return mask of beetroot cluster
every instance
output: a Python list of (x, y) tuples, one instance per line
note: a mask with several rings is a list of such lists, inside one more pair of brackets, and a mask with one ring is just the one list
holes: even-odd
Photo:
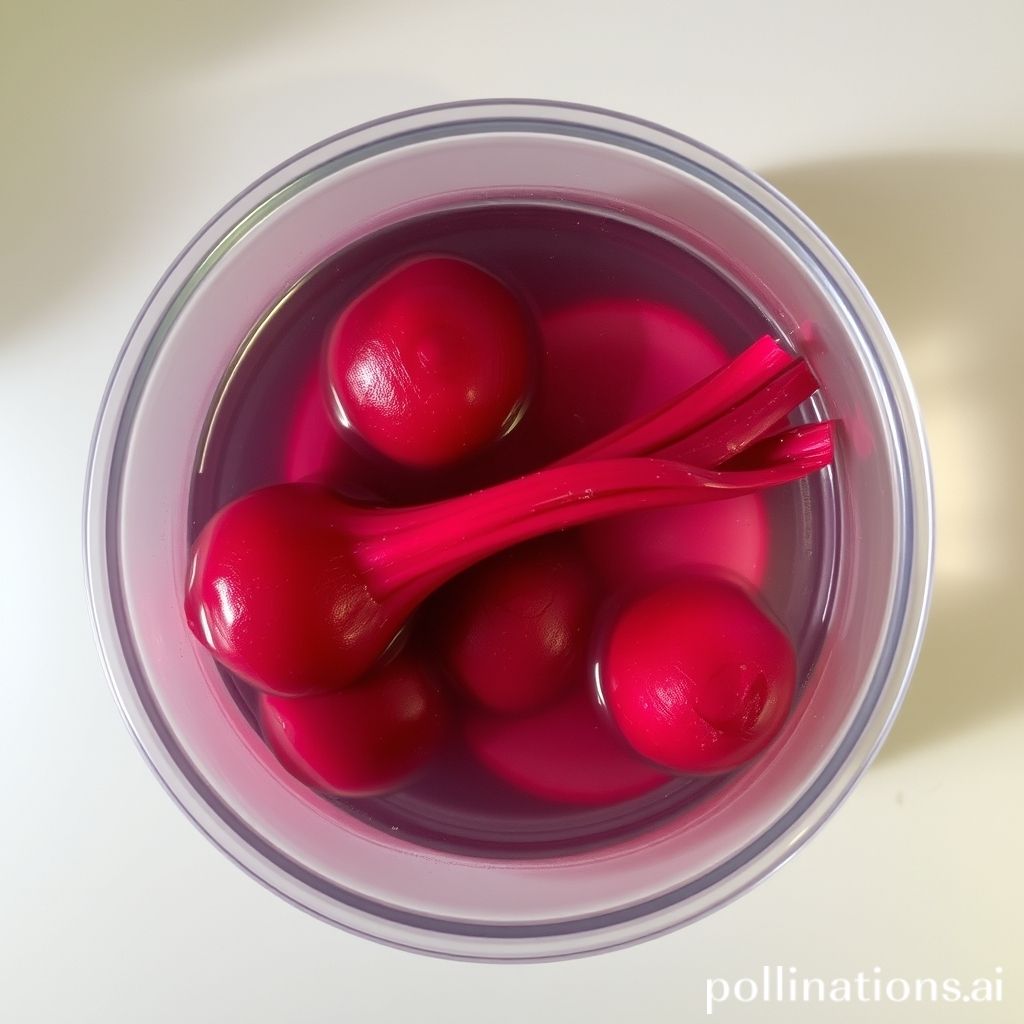
[[(765, 336), (671, 401), (539, 470), (433, 503), (396, 507), (355, 503), (322, 482), (288, 482), (249, 493), (217, 511), (195, 540), (188, 566), (186, 616), (197, 639), (239, 679), (257, 689), (261, 730), (282, 765), (308, 785), (327, 794), (359, 797), (387, 792), (411, 782), (447, 741), (465, 742), (484, 767), (524, 791), (551, 800), (584, 804), (612, 803), (654, 788), (672, 773), (715, 773), (735, 769), (761, 752), (784, 724), (793, 700), (797, 675), (791, 640), (751, 589), (705, 571), (676, 572), (637, 592), (606, 595), (596, 583), (596, 563), (575, 528), (645, 509), (700, 506), (794, 482), (832, 462), (833, 424), (788, 425), (789, 414), (818, 387), (806, 363)], [(401, 263), (339, 311), (324, 340), (321, 393), (336, 430), (401, 473), (427, 474), (484, 459), (519, 428), (544, 369), (536, 324), (526, 304), (492, 274), (461, 259), (431, 255)]]

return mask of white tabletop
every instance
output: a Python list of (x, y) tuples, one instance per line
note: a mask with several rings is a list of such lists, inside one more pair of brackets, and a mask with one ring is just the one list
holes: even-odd
[[(1022, 901), (1024, 741), (1020, 516), (1024, 292), (1024, 6), (1007, 2), (685, 2), (673, 0), (520, 0), (516, 5), (464, 0), (309, 0), (156, 4), (95, 0), (75, 5), (5, 4), (0, 37), (5, 152), (1, 164), (0, 432), (8, 471), (0, 505), (3, 695), (0, 873), (0, 1017), (13, 1022), (519, 1022), (681, 1022), (705, 1015), (706, 978), (760, 978), (765, 965), (824, 978), (1002, 978), (1002, 1004), (719, 1005), (714, 1018), (727, 1021), (1024, 1021)], [(390, 950), (334, 930), (287, 905), (234, 868), (172, 805), (136, 751), (108, 693), (91, 635), (81, 574), (79, 508), (88, 436), (107, 372), (137, 309), (172, 257), (210, 213), (265, 169), (319, 138), (373, 116), (429, 102), (486, 95), (526, 95), (582, 101), (642, 115), (700, 138), (768, 176), (823, 226), (872, 288), (906, 354), (924, 405), (937, 474), (940, 535), (933, 620), (908, 704), (880, 757), (833, 821), (792, 861), (743, 899), (688, 929), (619, 953), (551, 965), (490, 966), (439, 961)]]

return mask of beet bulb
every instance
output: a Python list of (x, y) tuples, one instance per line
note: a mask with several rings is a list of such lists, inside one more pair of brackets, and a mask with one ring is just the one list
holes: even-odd
[[(460, 686), (478, 705), (495, 712), (516, 714), (536, 710), (559, 695), (569, 683), (575, 662), (572, 638), (579, 638), (588, 626), (592, 610), (593, 584), (582, 553), (570, 538), (550, 539), (506, 551), (465, 572), (445, 593), (445, 612), (437, 618), (441, 656)], [(766, 442), (753, 442), (817, 388), (806, 362), (793, 359), (767, 335), (691, 390), (558, 462), (557, 466), (604, 458), (640, 455), (671, 444), (692, 457), (695, 465), (713, 466), (754, 445), (754, 453), (742, 467), (752, 469), (802, 456), (813, 444), (832, 445), (831, 427), (818, 424), (786, 431)], [(757, 509), (734, 510), (730, 517), (704, 516), (692, 507), (673, 510), (666, 526), (679, 535), (672, 550), (675, 559), (698, 547), (703, 558), (751, 562), (767, 543)], [(619, 543), (603, 545), (636, 563), (640, 554), (637, 541), (628, 529)], [(679, 530), (680, 524), (700, 527), (692, 537)], [(736, 531), (736, 523), (751, 529)]]
[(406, 261), (369, 287), (344, 309), (329, 330), (326, 357), (326, 374), (332, 408), (340, 425), (353, 431), (374, 449), (400, 464), (425, 469), (449, 465), (481, 452), (514, 426), (525, 408), (531, 376), (532, 346), (530, 321), (521, 303), (501, 282), (468, 260), (431, 255)]
[(506, 550), (464, 573), (446, 587), (434, 637), (440, 658), (465, 694), (482, 707), (498, 713), (519, 714), (538, 709), (559, 696), (577, 678), (594, 608), (594, 579), (574, 539), (561, 534), (541, 538)]
[(626, 740), (648, 760), (677, 772), (712, 774), (736, 768), (762, 751), (779, 731), (789, 712), (795, 688), (795, 654), (783, 629), (740, 587), (722, 579), (693, 577), (667, 583), (634, 600), (619, 611), (611, 624), (598, 673), (605, 703)]
[(672, 778), (637, 756), (608, 723), (585, 686), (575, 687), (546, 708), (527, 715), (512, 717), (474, 711), (463, 722), (466, 741), (478, 760), (496, 775), (517, 788), (536, 797), (561, 803), (588, 806), (605, 806), (649, 792)]
[(394, 640), (412, 611), (438, 587), (476, 562), (524, 540), (636, 509), (713, 500), (797, 480), (831, 461), (831, 445), (818, 445), (811, 456), (756, 470), (717, 472), (654, 459), (605, 460), (550, 468), (464, 496), (410, 508), (388, 509), (355, 506), (316, 484), (283, 484), (255, 491), (225, 506), (207, 523), (194, 543), (188, 572), (185, 611), (191, 630), (221, 663), (258, 688), (286, 696), (328, 692), (348, 686), (369, 669)]
[(406, 652), (376, 669), (347, 689), (317, 696), (292, 698), (261, 694), (259, 700), (259, 718), (264, 737), (281, 763), (302, 782), (324, 793), (356, 797), (383, 794), (408, 783), (439, 749), (450, 722), (450, 711), (447, 699), (426, 662)]

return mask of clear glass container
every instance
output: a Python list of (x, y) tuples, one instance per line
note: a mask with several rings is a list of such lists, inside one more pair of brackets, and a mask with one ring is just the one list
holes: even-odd
[[(707, 147), (659, 126), (598, 109), (532, 101), (485, 101), (433, 107), (385, 118), (333, 137), (279, 166), (228, 204), (190, 243), (159, 282), (132, 329), (110, 377), (92, 444), (85, 503), (86, 572), (98, 640), (115, 695), (138, 744), (171, 795), (206, 835), (250, 874), (291, 902), (328, 921), (375, 940), (426, 953), (480, 960), (551, 960), (622, 946), (691, 922), (744, 892), (788, 858), (836, 809), (874, 756), (899, 709), (921, 641), (931, 581), (933, 502), (920, 414), (901, 359), (880, 313), (849, 266), (815, 226), (764, 181)], [(822, 648), (785, 733), (751, 769), (733, 776), (687, 812), (638, 836), (562, 858), (499, 860), (426, 849), (381, 831), (314, 795), (282, 771), (230, 696), (212, 659), (193, 640), (182, 616), (191, 486), (206, 422), (252, 328), (299, 279), (344, 246), (407, 217), (498, 199), (571, 203), (642, 224), (697, 254), (744, 293), (811, 364), (822, 386), (822, 409), (844, 425), (834, 481), (836, 562)]]

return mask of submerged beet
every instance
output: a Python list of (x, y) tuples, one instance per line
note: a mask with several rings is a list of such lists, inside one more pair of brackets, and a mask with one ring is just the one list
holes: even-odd
[(396, 462), (419, 468), (439, 468), (477, 454), (510, 429), (526, 404), (531, 375), (531, 325), (522, 304), (500, 281), (470, 262), (450, 257), (434, 256), (409, 259), (371, 286), (345, 308), (330, 329), (326, 357), (327, 383), (339, 425), (354, 430), (367, 444)]
[(406, 652), (344, 691), (311, 697), (290, 698), (261, 694), (258, 713), (263, 733), (278, 759), (300, 780), (321, 792), (344, 796), (367, 796), (387, 792), (408, 782), (439, 749), (451, 718), (447, 699), (426, 662)]
[(464, 692), (482, 707), (500, 713), (523, 713), (544, 706), (565, 690), (577, 676), (588, 641), (594, 601), (594, 580), (573, 537), (557, 534), (506, 550), (461, 575), (439, 596), (443, 602), (434, 636), (440, 657)]
[[(761, 486), (797, 478), (790, 460), (814, 452), (812, 469), (831, 459), (830, 427), (772, 435), (816, 385), (807, 365), (783, 344), (763, 336), (731, 360), (728, 351), (763, 328), (762, 317), (687, 268), (629, 257), (613, 272), (605, 263), (605, 234), (593, 234), (594, 263), (567, 221), (564, 241), (519, 233), (515, 218), (496, 217), (478, 243), (460, 234), (410, 234), (400, 245), (386, 232), (352, 258), (339, 254), (290, 305), (281, 344), (262, 344), (234, 383), (247, 415), (236, 430), (226, 403), (221, 421), (232, 440), (210, 501), (194, 504), (201, 517), (229, 496), (280, 478), (324, 486), (251, 493), (216, 514), (196, 542), (187, 606), (190, 624), (217, 659), (263, 691), (255, 695), (267, 742), (290, 771), (314, 789), (342, 796), (385, 794), (410, 781), (444, 736), (451, 692), (439, 691), (436, 680), (460, 682), (466, 737), (479, 760), (517, 789), (561, 804), (604, 805), (637, 797), (690, 768), (660, 768), (632, 745), (593, 692), (594, 637), (591, 606), (708, 567), (759, 585), (770, 551), (788, 552), (784, 518), (798, 496), (773, 505), (771, 524), (759, 492), (701, 504), (668, 505), (646, 493), (638, 511), (628, 511), (639, 476), (624, 489), (612, 477), (547, 476), (552, 485), (524, 496), (519, 483), (450, 503), (411, 507), (507, 480), (561, 456), (561, 464), (660, 455), (699, 469), (753, 470)], [(457, 843), (466, 814), (482, 812), (467, 828), (475, 835), (493, 815), (524, 813), (574, 823), (577, 812), (538, 808), (500, 786), (456, 756), (410, 794), (363, 808), (371, 820), (408, 822), (442, 804), (435, 831)], [(741, 673), (695, 703), (702, 720), (724, 734), (756, 725), (768, 701)], [(537, 324), (505, 286), (468, 259), (501, 269), (527, 296)], [(389, 267), (341, 312), (338, 295), (350, 295), (382, 267)], [(419, 614), (416, 606), (440, 585), (437, 599)], [(544, 539), (520, 541), (543, 530), (560, 530)], [(459, 257), (412, 255), (447, 249)], [(561, 525), (586, 521), (570, 534)]]
[(600, 665), (600, 682), (606, 704), (626, 740), (642, 755), (667, 768), (686, 773), (716, 773), (736, 768), (763, 750), (779, 731), (789, 712), (795, 688), (795, 657), (792, 645), (780, 626), (741, 587), (721, 579), (693, 577), (667, 583), (626, 604), (612, 621)]
[[(549, 539), (502, 553), (469, 571), (444, 593), (448, 613), (441, 618), (438, 635), (443, 658), (464, 689), (482, 706), (498, 712), (515, 713), (536, 709), (561, 692), (581, 651), (570, 639), (580, 637), (590, 621), (593, 583), (575, 541)], [(817, 387), (806, 363), (791, 356), (767, 335), (686, 392), (561, 460), (560, 464), (644, 454), (670, 446), (682, 457), (692, 456), (698, 465), (714, 466), (743, 452)], [(769, 530), (763, 506), (756, 494), (732, 500), (727, 510), (697, 506), (640, 512), (595, 524), (584, 531), (585, 543), (610, 582), (629, 586), (632, 574), (648, 575), (655, 563), (662, 571), (675, 565), (718, 565), (759, 583), (766, 557)], [(630, 330), (670, 337), (697, 331), (697, 325), (652, 304), (600, 304), (573, 311), (554, 321), (562, 331)], [(817, 425), (781, 432), (782, 443), (754, 444), (760, 454), (744, 463), (749, 468), (780, 462), (815, 443), (831, 446), (831, 429)], [(704, 356), (713, 363), (719, 351), (706, 336)], [(786, 438), (797, 429), (802, 430), (798, 441)]]
[(465, 721), (465, 736), (470, 747), (482, 764), (508, 783), (534, 796), (561, 803), (597, 806), (608, 805), (646, 793), (668, 780), (669, 776), (639, 759), (614, 732), (595, 704), (589, 688), (579, 684), (557, 702), (533, 714), (513, 718), (475, 711)]
[(616, 459), (554, 467), (464, 496), (408, 508), (390, 509), (356, 506), (315, 484), (284, 484), (252, 492), (221, 509), (202, 530), (193, 547), (187, 583), (186, 614), (190, 628), (222, 663), (262, 690), (293, 696), (342, 689), (368, 670), (395, 639), (411, 612), (437, 588), (476, 562), (525, 540), (639, 508), (703, 502), (791, 482), (829, 463), (832, 447), (816, 443), (807, 459), (794, 458), (787, 446), (785, 462), (753, 470), (716, 472), (655, 459)]

